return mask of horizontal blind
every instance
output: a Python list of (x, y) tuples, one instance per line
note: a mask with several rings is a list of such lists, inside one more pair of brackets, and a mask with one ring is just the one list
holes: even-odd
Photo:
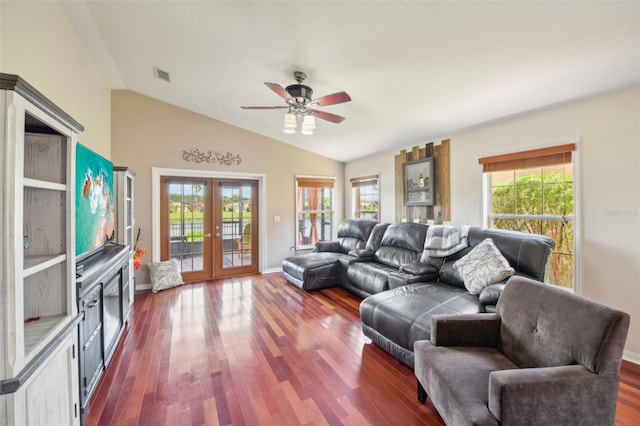
[(327, 188), (334, 188), (335, 184), (335, 178), (324, 178), (302, 177), (297, 177), (296, 180), (299, 187), (304, 187)]
[(483, 167), (483, 172), (486, 173), (511, 170), (525, 169), (571, 163), (572, 159), (572, 153), (576, 148), (575, 143), (556, 146), (519, 152), (480, 158), (478, 161)]
[(378, 176), (379, 175), (369, 175), (371, 176), (367, 176), (355, 178), (351, 178), (350, 180), (352, 187), (359, 187), (367, 185), (377, 184)]

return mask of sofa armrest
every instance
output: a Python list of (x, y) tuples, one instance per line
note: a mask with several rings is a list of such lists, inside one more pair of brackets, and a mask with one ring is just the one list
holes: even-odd
[(373, 259), (374, 255), (374, 253), (368, 250), (364, 249), (351, 249), (348, 254), (358, 259), (365, 260)]
[(435, 315), (432, 317), (431, 340), (432, 344), (436, 346), (461, 346), (484, 347), (497, 347), (501, 322), (499, 317), (495, 314), (491, 313), (482, 313), (478, 314), (455, 314)]
[(336, 241), (331, 241), (333, 242), (317, 242), (314, 247), (313, 252), (331, 252), (342, 253), (343, 249), (340, 243)]
[(496, 305), (500, 296), (502, 293), (506, 285), (507, 284), (502, 282), (500, 283), (492, 284), (486, 287), (480, 292), (479, 297), (480, 302), (484, 305)]
[(401, 265), (399, 269), (400, 272), (405, 272), (414, 275), (434, 275), (437, 280), (438, 270), (433, 266), (425, 263), (417, 262), (412, 262), (410, 263)]
[[(577, 417), (589, 419), (590, 424), (611, 424), (615, 415), (615, 408), (619, 379), (618, 375), (593, 373), (581, 365), (570, 365), (553, 367), (516, 369), (495, 371), (489, 375), (488, 406), (490, 411), (501, 424), (572, 424)], [(598, 404), (594, 404), (593, 395), (602, 395)]]
[(410, 273), (404, 272), (391, 272), (388, 276), (388, 283), (389, 289), (397, 288), (403, 286), (410, 284), (419, 283), (425, 283), (438, 281), (437, 280), (438, 277), (437, 272), (433, 272), (422, 275), (415, 275)]

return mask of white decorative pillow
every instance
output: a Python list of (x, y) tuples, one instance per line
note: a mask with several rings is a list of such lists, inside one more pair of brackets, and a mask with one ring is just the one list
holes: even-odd
[(184, 284), (180, 271), (179, 265), (176, 259), (172, 259), (168, 261), (154, 262), (149, 264), (151, 283), (152, 281), (152, 290), (155, 294), (159, 291)]
[(514, 274), (515, 270), (512, 268), (496, 246), (491, 238), (487, 238), (480, 243), (468, 253), (453, 264), (453, 266), (463, 280), (465, 286), (469, 293), (475, 295), (479, 294), (483, 289), (491, 284), (502, 281)]

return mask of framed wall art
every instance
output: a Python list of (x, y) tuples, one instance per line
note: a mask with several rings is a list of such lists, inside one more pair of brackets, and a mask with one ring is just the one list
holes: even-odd
[(404, 202), (406, 206), (433, 206), (434, 202), (434, 165), (433, 158), (429, 157), (420, 160), (403, 163)]

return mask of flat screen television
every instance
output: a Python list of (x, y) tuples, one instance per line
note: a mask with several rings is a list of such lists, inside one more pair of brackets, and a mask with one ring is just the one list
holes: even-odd
[(114, 193), (113, 166), (111, 162), (93, 151), (78, 143), (76, 147), (76, 177), (75, 188), (76, 236), (76, 255), (78, 260), (82, 260), (102, 248), (111, 238), (115, 229)]

